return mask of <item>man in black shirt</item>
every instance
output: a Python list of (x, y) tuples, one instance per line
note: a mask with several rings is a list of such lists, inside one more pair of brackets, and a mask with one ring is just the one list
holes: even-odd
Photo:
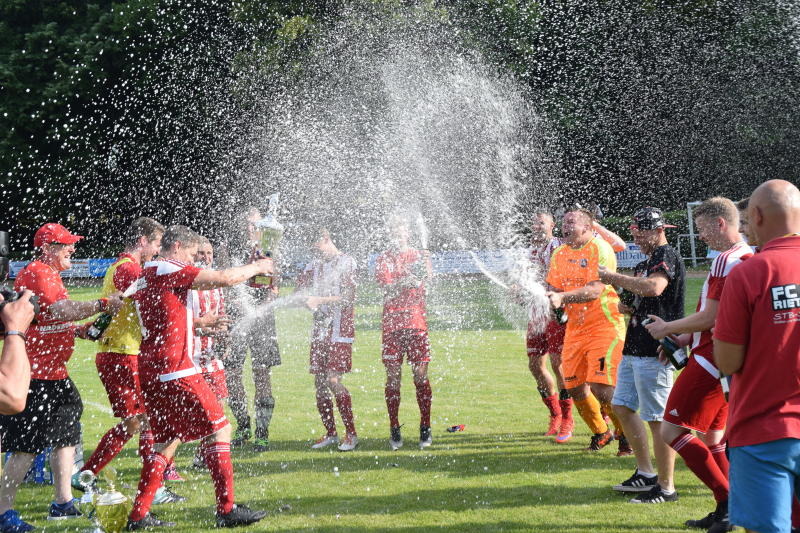
[[(622, 360), (618, 370), (617, 384), (612, 404), (636, 457), (638, 470), (628, 479), (613, 488), (620, 492), (640, 492), (630, 503), (659, 503), (677, 500), (673, 479), (675, 453), (660, 437), (660, 428), (666, 403), (673, 381), (673, 368), (660, 362), (658, 356), (659, 343), (647, 331), (642, 323), (650, 314), (674, 320), (683, 316), (684, 302), (685, 271), (682, 258), (667, 242), (664, 229), (672, 226), (665, 224), (662, 212), (658, 208), (644, 207), (634, 214), (631, 229), (635, 242), (649, 258), (635, 266), (633, 277), (600, 269), (599, 276), (602, 282), (624, 288), (623, 299), (626, 303), (619, 308), (630, 316)], [(657, 475), (654, 471), (650, 458), (647, 433), (643, 421), (647, 422), (653, 436), (653, 447), (657, 464)]]

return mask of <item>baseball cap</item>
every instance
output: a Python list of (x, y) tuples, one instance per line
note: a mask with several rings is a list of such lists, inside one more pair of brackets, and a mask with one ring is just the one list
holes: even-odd
[(632, 220), (631, 227), (635, 227), (641, 230), (649, 230), (656, 229), (660, 227), (667, 228), (675, 228), (676, 226), (665, 223), (663, 214), (660, 209), (653, 207), (645, 207), (640, 209), (633, 215)]
[(55, 223), (47, 223), (38, 229), (34, 236), (34, 247), (40, 247), (45, 244), (74, 244), (84, 237), (72, 234), (62, 225)]

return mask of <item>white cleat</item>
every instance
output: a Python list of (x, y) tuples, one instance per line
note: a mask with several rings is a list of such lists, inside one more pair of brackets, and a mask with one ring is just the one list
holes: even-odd
[(396, 451), (404, 445), (400, 429), (400, 427), (391, 427), (390, 430), (390, 438), (389, 443), (392, 451)]
[(358, 443), (358, 439), (356, 435), (347, 434), (337, 448), (341, 451), (352, 451), (357, 447)]
[(419, 445), (420, 449), (423, 449), (432, 446), (432, 432), (430, 426), (420, 426), (420, 440)]
[(335, 435), (326, 435), (317, 440), (314, 444), (310, 445), (312, 449), (320, 449), (325, 448), (329, 446), (334, 445), (338, 442), (338, 436), (334, 434)]

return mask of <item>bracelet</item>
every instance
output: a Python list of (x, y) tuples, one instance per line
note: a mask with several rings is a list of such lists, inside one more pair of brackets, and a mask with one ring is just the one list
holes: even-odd
[(16, 330), (9, 330), (4, 333), (4, 336), (14, 335), (18, 335), (22, 338), (24, 342), (27, 342), (27, 339), (24, 333), (24, 332)]
[(105, 312), (107, 309), (109, 300), (106, 298), (100, 298), (96, 301), (99, 303), (99, 308), (98, 312)]

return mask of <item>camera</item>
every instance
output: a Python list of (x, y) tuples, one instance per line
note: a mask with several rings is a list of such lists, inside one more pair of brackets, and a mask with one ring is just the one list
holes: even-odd
[[(0, 282), (4, 282), (7, 278), (10, 270), (9, 265), (9, 234), (5, 231), (0, 231)], [(0, 294), (3, 298), (3, 301), (0, 301), (0, 311), (8, 303), (14, 302), (21, 297), (23, 293), (12, 290), (4, 287), (0, 287)], [(34, 308), (34, 319), (32, 323), (36, 323), (36, 318), (40, 311), (39, 301), (38, 296), (34, 295), (29, 299)], [(5, 331), (4, 325), (0, 322), (0, 334)]]

